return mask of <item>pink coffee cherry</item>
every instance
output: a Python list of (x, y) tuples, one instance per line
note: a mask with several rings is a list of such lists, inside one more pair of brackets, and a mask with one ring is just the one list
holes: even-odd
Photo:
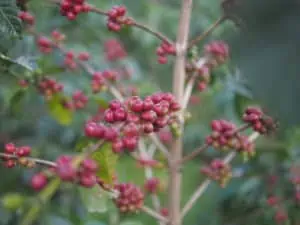
[(156, 50), (157, 57), (158, 63), (162, 64), (166, 64), (168, 61), (167, 55), (175, 55), (176, 53), (176, 51), (175, 46), (174, 46), (167, 42), (162, 42), (158, 48)]
[(46, 37), (42, 36), (37, 39), (37, 43), (39, 50), (43, 53), (48, 54), (52, 52), (53, 50), (53, 43)]
[(204, 47), (205, 51), (205, 55), (206, 54), (210, 57), (214, 57), (212, 58), (216, 61), (216, 65), (218, 65), (224, 63), (229, 56), (229, 48), (227, 44), (225, 42), (221, 41), (215, 41), (213, 42), (208, 44)]
[(157, 193), (159, 191), (160, 187), (160, 180), (158, 178), (154, 177), (152, 178), (151, 178), (147, 180), (146, 181), (144, 185), (144, 189), (149, 193)]
[(24, 11), (20, 11), (18, 15), (18, 16), (21, 20), (29, 25), (34, 25), (35, 21), (35, 19), (33, 15), (28, 12)]
[(31, 186), (34, 190), (39, 191), (45, 187), (48, 182), (47, 178), (44, 174), (40, 173), (38, 173), (34, 175), (31, 179)]

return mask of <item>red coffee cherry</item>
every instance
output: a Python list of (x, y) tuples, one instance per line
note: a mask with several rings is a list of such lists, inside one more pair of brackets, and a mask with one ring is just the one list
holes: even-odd
[(31, 186), (34, 190), (39, 191), (45, 187), (48, 182), (48, 180), (46, 176), (42, 173), (37, 173), (39, 174), (35, 174), (31, 179)]
[(35, 19), (33, 15), (26, 11), (20, 11), (18, 15), (18, 16), (21, 20), (29, 25), (34, 25), (35, 21)]
[(53, 43), (46, 37), (45, 37), (42, 36), (37, 39), (37, 43), (39, 50), (43, 53), (48, 54), (52, 52), (53, 50)]
[(229, 56), (229, 48), (227, 44), (225, 42), (221, 41), (215, 41), (213, 42), (208, 44), (204, 47), (205, 51), (205, 54), (207, 54), (209, 58), (210, 58), (216, 61), (214, 62), (210, 62), (209, 64), (213, 66), (216, 66), (221, 64), (224, 63)]
[(131, 19), (125, 17), (125, 15), (127, 11), (125, 7), (126, 6), (115, 6), (110, 10), (108, 11), (107, 26), (110, 31), (114, 31), (116, 32), (120, 31), (123, 26), (125, 25), (129, 25), (132, 23)]
[(154, 177), (151, 178), (147, 180), (146, 181), (144, 185), (144, 189), (149, 193), (157, 193), (159, 191), (160, 187), (160, 180), (158, 178)]
[(168, 61), (167, 55), (175, 55), (176, 53), (176, 51), (175, 46), (167, 42), (162, 42), (160, 46), (156, 49), (156, 53), (158, 58), (158, 62), (161, 64), (166, 64)]

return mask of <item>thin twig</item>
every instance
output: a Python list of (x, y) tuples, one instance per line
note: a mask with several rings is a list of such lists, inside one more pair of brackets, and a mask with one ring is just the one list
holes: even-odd
[(208, 144), (204, 144), (204, 145), (200, 147), (191, 153), (183, 157), (178, 163), (179, 164), (184, 164), (184, 163), (193, 159), (197, 156), (203, 152), (208, 149), (209, 145)]
[[(146, 152), (146, 147), (144, 142), (142, 141), (144, 140), (140, 140), (138, 144), (138, 148), (140, 155), (140, 157), (144, 157), (149, 158), (149, 155), (147, 151)], [(160, 209), (160, 202), (158, 196), (155, 194), (151, 194), (152, 202), (154, 208), (158, 213)], [(153, 173), (152, 169), (148, 166), (146, 166), (145, 169), (145, 176), (147, 180), (153, 178)]]
[(162, 142), (158, 139), (157, 135), (153, 134), (150, 134), (149, 136), (152, 141), (157, 147), (158, 151), (159, 149), (163, 155), (168, 159), (170, 158), (170, 154), (167, 147), (161, 143)]
[(41, 159), (37, 158), (29, 157), (19, 157), (15, 155), (8, 154), (2, 153), (0, 153), (0, 157), (2, 160), (7, 159), (16, 159), (16, 160), (20, 158), (23, 158), (29, 161), (36, 162), (34, 163), (38, 164), (51, 167), (56, 167), (56, 163), (51, 161)]
[[(203, 182), (196, 190), (192, 195), (188, 201), (185, 205), (181, 213), (181, 218), (183, 218), (187, 213), (193, 207), (196, 202), (202, 195), (208, 187), (211, 182), (211, 180), (207, 178)], [(223, 160), (224, 163), (227, 164), (231, 162), (233, 160), (237, 153), (235, 152), (230, 152)], [(249, 141), (252, 142), (256, 140), (259, 136), (259, 133), (255, 132), (249, 136)]]
[(162, 222), (167, 223), (168, 221), (168, 219), (167, 218), (163, 216), (151, 209), (145, 206), (144, 205), (141, 209), (143, 212)]
[(209, 179), (205, 179), (202, 183), (196, 190), (191, 197), (184, 207), (181, 213), (181, 217), (183, 218), (186, 214), (193, 206), (198, 199), (206, 190), (211, 182), (211, 180)]
[[(193, 89), (197, 74), (193, 74), (186, 85), (186, 87), (184, 91), (184, 94), (182, 106), (182, 111), (184, 111), (187, 107), (191, 94)], [(208, 60), (207, 57), (201, 57), (196, 63), (195, 61), (195, 66), (198, 70), (200, 68), (207, 63)]]
[(199, 42), (203, 40), (206, 37), (219, 25), (225, 20), (225, 17), (223, 16), (221, 17), (206, 30), (205, 32), (198, 36), (189, 43), (188, 48), (189, 49)]
[(143, 24), (139, 23), (135, 21), (131, 24), (131, 25), (141, 29), (142, 30), (146, 31), (146, 32), (151, 34), (155, 36), (162, 41), (164, 41), (170, 44), (173, 44), (173, 41), (172, 41), (167, 37), (161, 33), (157, 31), (156, 31), (149, 27)]
[[(131, 24), (130, 25), (138, 28), (156, 37), (162, 41), (169, 42), (167, 43), (173, 44), (173, 40), (172, 42), (168, 37), (146, 25), (135, 21), (133, 20)], [(91, 7), (91, 12), (101, 15), (105, 16), (109, 16), (108, 15), (107, 11), (105, 11), (96, 7), (92, 5), (90, 5)], [(59, 0), (49, 0), (49, 1), (58, 5), (59, 5), (61, 1)]]
[[(195, 150), (191, 153), (183, 157), (178, 163), (180, 164), (184, 164), (184, 163), (193, 159), (197, 156), (203, 152), (208, 149), (209, 145), (205, 144)], [(233, 135), (237, 135), (236, 134), (245, 130), (248, 128), (249, 128), (249, 124), (245, 124), (235, 130), (233, 133)]]

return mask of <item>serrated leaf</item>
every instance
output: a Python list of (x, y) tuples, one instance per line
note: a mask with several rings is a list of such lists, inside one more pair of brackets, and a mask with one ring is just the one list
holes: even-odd
[(15, 1), (11, 0), (1, 0), (0, 3), (0, 50), (5, 51), (7, 51), (11, 45), (12, 41), (18, 37), (19, 37), (22, 29), (22, 25), (21, 21), (18, 17), (18, 9), (16, 6)]
[(83, 188), (80, 189), (80, 193), (83, 201), (84, 202), (87, 209), (90, 213), (103, 213), (107, 211), (108, 209), (108, 202), (109, 198), (108, 194), (103, 191), (104, 190), (98, 187), (100, 186), (98, 186), (91, 189), (87, 189)]
[(63, 96), (58, 95), (54, 95), (47, 103), (48, 103), (49, 112), (50, 114), (59, 124), (64, 125), (69, 125), (72, 121), (73, 115), (72, 111), (64, 107), (62, 103), (66, 100)]
[(115, 175), (116, 165), (118, 159), (118, 155), (114, 153), (113, 154), (112, 148), (110, 143), (104, 143), (106, 144), (102, 145), (100, 149), (92, 154), (92, 158), (98, 163), (99, 167), (99, 169), (97, 173), (97, 176), (106, 183), (108, 184), (112, 184), (113, 182), (113, 176)]

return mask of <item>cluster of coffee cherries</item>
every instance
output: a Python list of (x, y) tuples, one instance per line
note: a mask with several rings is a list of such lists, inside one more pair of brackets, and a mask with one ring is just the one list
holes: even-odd
[(77, 159), (71, 156), (64, 155), (59, 157), (56, 161), (56, 166), (55, 171), (57, 175), (61, 178), (61, 180), (68, 182), (75, 182), (81, 185), (81, 186), (89, 188), (89, 187), (93, 187), (97, 182), (97, 178), (96, 173), (98, 169), (98, 165), (97, 164), (94, 160), (87, 158), (83, 160), (82, 161), (77, 168), (74, 165)]
[(272, 195), (267, 198), (267, 204), (271, 207), (275, 209), (275, 211), (274, 220), (275, 220), (277, 224), (281, 224), (285, 222), (288, 218), (288, 216), (286, 212), (284, 211), (280, 205), (280, 198), (276, 196)]
[(91, 10), (91, 6), (86, 3), (85, 4), (85, 0), (62, 0), (60, 4), (60, 9), (61, 15), (65, 16), (70, 20), (72, 20), (76, 19), (77, 15), (81, 13), (86, 13), (90, 11)]
[(126, 148), (129, 152), (134, 151), (138, 143), (139, 137), (141, 133), (150, 134), (148, 133), (157, 132), (162, 128), (173, 122), (176, 118), (176, 112), (180, 109), (180, 105), (175, 100), (173, 95), (169, 93), (156, 93), (150, 96), (146, 96), (144, 100), (137, 96), (130, 97), (123, 103), (117, 100), (110, 101), (109, 107), (104, 114), (104, 120), (109, 124), (116, 125), (114, 126), (107, 126), (103, 124), (92, 122), (87, 123), (85, 127), (85, 135), (89, 137), (101, 139), (112, 142), (112, 147), (115, 153), (123, 152)]
[(209, 66), (208, 68), (205, 64), (204, 66), (200, 67), (197, 71), (199, 79), (198, 83), (197, 84), (197, 88), (199, 92), (202, 92), (206, 90), (211, 78), (210, 71)]
[(246, 159), (253, 156), (255, 153), (254, 145), (253, 143), (249, 141), (248, 137), (241, 134), (237, 132), (237, 130), (236, 126), (232, 123), (228, 121), (224, 120), (213, 120), (211, 123), (211, 127), (213, 132), (206, 138), (206, 144), (212, 146), (216, 149), (222, 150), (225, 151), (230, 149), (234, 149), (238, 152), (242, 153), (243, 155)]
[(175, 46), (165, 41), (160, 44), (160, 46), (156, 49), (156, 53), (158, 57), (158, 63), (162, 64), (166, 64), (168, 61), (167, 55), (175, 55), (176, 53), (176, 51)]
[(63, 91), (63, 84), (60, 83), (55, 80), (56, 79), (44, 77), (41, 81), (39, 81), (38, 85), (38, 89), (41, 94), (44, 95), (47, 100), (50, 100), (53, 96), (54, 95)]
[(68, 51), (64, 56), (64, 66), (70, 70), (75, 70), (79, 67), (78, 66), (75, 60), (75, 55), (72, 51)]
[(33, 15), (28, 12), (24, 11), (20, 11), (18, 15), (19, 18), (25, 23), (29, 25), (34, 25), (35, 21), (35, 19)]
[(176, 112), (180, 110), (180, 104), (176, 102), (174, 96), (170, 93), (157, 93), (145, 97), (144, 100), (137, 96), (129, 97), (123, 104), (119, 101), (115, 100), (110, 103), (109, 109), (105, 111), (105, 118), (106, 122), (111, 123), (124, 122), (133, 123), (139, 125), (139, 130), (147, 134), (154, 132), (158, 132), (160, 129), (165, 127), (174, 117)]
[(94, 71), (92, 78), (91, 84), (91, 88), (93, 92), (93, 93), (97, 93), (102, 91), (106, 89), (105, 81), (105, 77), (104, 79), (102, 72), (97, 72), (99, 71), (95, 72)]
[(203, 167), (201, 170), (202, 173), (207, 176), (211, 179), (218, 182), (219, 183), (221, 187), (225, 187), (229, 180), (231, 179), (232, 175), (231, 166), (225, 163), (221, 160), (220, 159), (216, 159), (212, 161), (209, 166)]
[(102, 72), (98, 71), (97, 71), (93, 73), (91, 84), (91, 88), (93, 92), (94, 93), (98, 93), (107, 89), (106, 82), (106, 81), (110, 82), (114, 82), (119, 78), (118, 73), (116, 70), (106, 70)]
[(161, 189), (162, 189), (162, 186), (159, 178), (155, 177), (153, 177), (151, 178), (146, 180), (144, 186), (145, 191), (151, 194), (156, 193)]
[(106, 41), (104, 45), (105, 57), (108, 61), (112, 61), (112, 62), (123, 59), (124, 58), (127, 56), (127, 53), (121, 43), (116, 39), (110, 39)]
[(63, 99), (61, 103), (65, 108), (72, 111), (84, 109), (88, 102), (88, 98), (81, 90), (77, 90), (72, 94), (72, 98), (71, 100), (67, 99)]
[(282, 210), (277, 210), (275, 214), (274, 218), (277, 224), (282, 224), (288, 220), (288, 216), (286, 212), (285, 211), (281, 209)]
[[(29, 146), (25, 146), (17, 147), (12, 143), (7, 143), (4, 148), (4, 152), (9, 156), (6, 157), (5, 155), (3, 158), (4, 162), (4, 166), (8, 168), (12, 168), (17, 165), (17, 163), (21, 165), (26, 167), (31, 168), (34, 166), (34, 162), (33, 161), (26, 158), (27, 157), (29, 156), (31, 152), (31, 148)], [(15, 156), (15, 158), (9, 157), (11, 156)]]
[(79, 56), (75, 56), (75, 53), (71, 51), (68, 51), (64, 56), (64, 63), (65, 67), (71, 70), (76, 70), (78, 67), (76, 60), (84, 61), (88, 61), (90, 58), (90, 56), (88, 52), (81, 52), (77, 55)]
[(267, 200), (267, 204), (270, 206), (274, 206), (278, 205), (280, 201), (279, 197), (272, 195), (268, 197)]
[(88, 98), (82, 91), (78, 90), (73, 93), (72, 98), (73, 102), (72, 100), (73, 109), (78, 110), (83, 109), (86, 105), (88, 102)]
[(117, 32), (121, 30), (121, 28), (125, 25), (130, 25), (132, 24), (132, 20), (129, 18), (125, 17), (127, 10), (125, 6), (115, 6), (107, 12), (108, 19), (107, 17), (107, 26), (109, 30)]
[(124, 213), (137, 212), (140, 210), (144, 203), (144, 195), (140, 188), (130, 183), (119, 183), (121, 184), (116, 184), (114, 188), (119, 194), (117, 198), (114, 201), (120, 212)]
[(257, 107), (248, 107), (245, 111), (243, 118), (244, 122), (250, 124), (253, 129), (254, 130), (259, 133), (261, 134), (265, 134), (275, 130), (276, 128), (276, 124), (273, 119), (269, 116), (265, 115), (261, 109)]
[(52, 167), (45, 171), (40, 172), (34, 175), (31, 179), (31, 186), (34, 190), (39, 191), (44, 188), (47, 184), (49, 179), (52, 175), (57, 175), (62, 181), (76, 183), (83, 187), (90, 188), (97, 184), (97, 178), (96, 173), (98, 169), (98, 165), (94, 160), (87, 158), (80, 161), (77, 166), (76, 162), (78, 158), (66, 155), (62, 155), (57, 158), (56, 162), (55, 167)]
[(188, 74), (193, 74), (193, 77), (196, 73), (197, 77), (197, 89), (201, 92), (205, 91), (207, 88), (211, 80), (211, 70), (224, 63), (229, 56), (229, 49), (228, 45), (224, 42), (220, 41), (215, 41), (205, 45), (204, 50), (205, 48), (204, 56), (197, 61), (193, 63), (188, 63), (186, 66), (186, 70)]
[(215, 41), (213, 42), (208, 44), (204, 46), (205, 54), (209, 59), (208, 64), (210, 68), (213, 68), (219, 65), (224, 63), (229, 56), (229, 48), (227, 44), (225, 42), (221, 41)]
[(39, 49), (42, 53), (47, 54), (51, 53), (53, 50), (53, 44), (51, 40), (46, 37), (42, 36), (37, 39), (37, 44)]

